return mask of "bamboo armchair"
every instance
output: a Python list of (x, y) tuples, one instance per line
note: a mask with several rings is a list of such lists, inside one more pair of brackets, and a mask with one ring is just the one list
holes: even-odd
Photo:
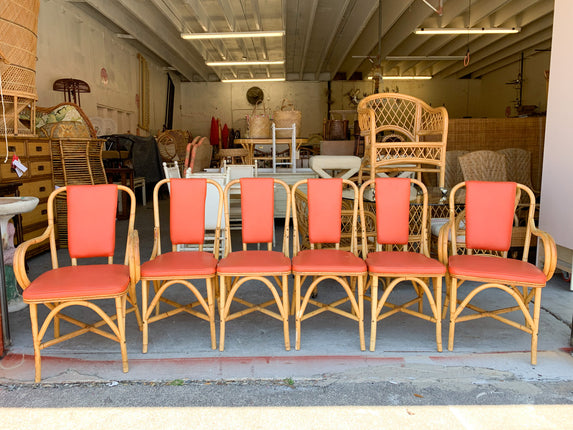
[(395, 93), (380, 93), (363, 98), (358, 105), (358, 118), (361, 134), (365, 140), (365, 154), (359, 176), (359, 183), (367, 171), (369, 178), (374, 178), (378, 172), (396, 172), (407, 171), (416, 172), (419, 181), (423, 172), (437, 172), (439, 186), (444, 186), (446, 160), (445, 156), (448, 130), (448, 113), (444, 107), (433, 108), (421, 100), (411, 96)]
[[(556, 266), (557, 256), (555, 242), (549, 234), (536, 228), (533, 217), (535, 209), (535, 196), (529, 188), (513, 182), (498, 182), (469, 181), (458, 184), (451, 192), (449, 202), (450, 210), (450, 220), (439, 232), (439, 257), (441, 262), (448, 265), (447, 293), (443, 311), (450, 305), (450, 320), (448, 350), (453, 350), (456, 323), (489, 317), (525, 332), (531, 335), (531, 364), (537, 364), (537, 346), (542, 289), (553, 274)], [(512, 228), (516, 209), (522, 193), (529, 198), (527, 224), (525, 228), (523, 256), (521, 260), (507, 258), (516, 229)], [(479, 294), (490, 289), (502, 290), (515, 300), (515, 306), (491, 309), (479, 308), (472, 300)], [(541, 239), (545, 253), (544, 266), (540, 269), (527, 261), (532, 235)], [(465, 228), (465, 251), (461, 256), (457, 240), (460, 216), (464, 216)], [(465, 188), (466, 194), (465, 212), (456, 215), (454, 197)], [(519, 321), (503, 315), (516, 311), (521, 311), (524, 320)], [(458, 290), (466, 286), (469, 291), (463, 299), (458, 299)], [(466, 309), (474, 312), (461, 314)], [(533, 313), (529, 310), (533, 305)]]
[[(376, 202), (376, 232), (375, 239), (376, 247), (373, 252), (369, 252), (365, 228), (362, 228), (362, 241), (363, 251), (371, 281), (371, 326), (370, 351), (375, 350), (378, 321), (401, 312), (435, 323), (437, 351), (442, 352), (441, 320), (442, 278), (446, 272), (445, 265), (429, 257), (427, 228), (428, 200), (427, 188), (418, 180), (406, 178), (376, 178), (365, 182), (360, 189), (360, 214), (363, 219), (365, 214), (364, 193), (369, 187), (375, 188)], [(411, 209), (410, 190), (412, 184), (421, 191), (422, 201), (420, 231), (412, 237), (412, 227), (409, 222)], [(416, 296), (403, 304), (394, 304), (387, 300), (396, 286), (406, 281), (412, 283)], [(423, 312), (424, 294), (432, 310), (430, 315)], [(378, 298), (378, 285), (381, 278), (384, 287), (382, 296)], [(412, 240), (417, 241), (417, 251), (412, 250)], [(432, 290), (429, 284), (432, 279)], [(416, 305), (418, 309), (410, 309)]]
[[(41, 382), (41, 350), (47, 347), (89, 332), (94, 333), (118, 342), (120, 346), (124, 373), (128, 371), (125, 330), (126, 302), (133, 306), (128, 310), (135, 312), (138, 324), (141, 329), (141, 320), (136, 300), (135, 287), (137, 280), (137, 264), (139, 256), (139, 245), (137, 232), (134, 228), (135, 206), (135, 194), (128, 187), (112, 184), (96, 185), (70, 185), (53, 191), (48, 199), (48, 226), (41, 236), (26, 241), (17, 248), (14, 259), (14, 269), (16, 278), (23, 291), (23, 300), (29, 305), (35, 356), (35, 382)], [(68, 249), (71, 260), (71, 266), (60, 266), (58, 258), (54, 217), (56, 200), (60, 196), (66, 196), (68, 229)], [(114, 263), (114, 255), (116, 251), (116, 236), (115, 231), (118, 190), (127, 194), (131, 201), (124, 262)], [(30, 246), (48, 240), (50, 244), (52, 268), (31, 282), (26, 273), (26, 252)], [(72, 306), (81, 306), (92, 310), (102, 319), (94, 323), (85, 322), (65, 313), (65, 309)], [(49, 313), (40, 324), (37, 306), (43, 304), (49, 309)], [(62, 333), (59, 325), (63, 321), (79, 328)], [(115, 315), (104, 311), (106, 302), (115, 302)], [(53, 339), (43, 340), (52, 321), (54, 329)], [(112, 332), (100, 328), (107, 325)], [(86, 264), (77, 264), (80, 259)], [(103, 265), (102, 259), (108, 263)]]
[[(216, 273), (217, 259), (219, 252), (220, 225), (222, 213), (223, 190), (217, 182), (211, 179), (199, 178), (173, 178), (160, 180), (154, 188), (153, 200), (154, 206), (154, 244), (150, 260), (141, 265), (139, 278), (141, 282), (142, 294), (143, 338), (143, 353), (147, 353), (148, 343), (148, 327), (150, 323), (184, 312), (208, 322), (210, 326), (211, 344), (212, 349), (216, 349), (215, 320), (215, 297), (217, 280)], [(170, 187), (170, 200), (169, 210), (170, 214), (169, 233), (172, 245), (171, 252), (162, 252), (161, 243), (161, 231), (159, 207), (159, 189), (167, 183)], [(174, 285), (183, 285), (194, 297), (193, 301), (183, 304), (165, 297), (165, 292)], [(214, 200), (213, 206), (217, 208), (216, 212), (211, 207), (209, 213), (216, 213), (214, 220), (205, 220), (208, 187), (218, 195), (218, 201)], [(216, 224), (211, 251), (204, 250), (206, 225), (210, 221)], [(202, 294), (197, 281), (204, 281), (206, 286), (206, 299)], [(149, 282), (154, 285), (154, 295), (149, 303)], [(197, 250), (189, 250), (184, 245), (196, 245)], [(168, 310), (160, 310), (161, 303), (169, 306)]]

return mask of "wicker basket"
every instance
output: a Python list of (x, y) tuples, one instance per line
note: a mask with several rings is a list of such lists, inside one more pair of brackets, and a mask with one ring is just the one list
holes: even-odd
[[(296, 137), (300, 136), (301, 121), (302, 117), (301, 111), (294, 110), (294, 105), (284, 98), (280, 110), (273, 112), (273, 120), (276, 128), (290, 128), (294, 124), (296, 124)], [(293, 135), (290, 130), (280, 130), (275, 133), (278, 138), (289, 138)]]
[(271, 137), (271, 121), (268, 115), (266, 114), (266, 110), (263, 101), (263, 113), (259, 114), (255, 113), (260, 102), (255, 104), (255, 106), (251, 115), (248, 119), (249, 131), (249, 136), (252, 138), (267, 138)]

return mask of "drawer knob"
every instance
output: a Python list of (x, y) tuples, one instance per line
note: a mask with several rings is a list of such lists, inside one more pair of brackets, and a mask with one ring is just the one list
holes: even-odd
[(39, 191), (42, 192), (46, 191), (46, 187), (45, 186), (41, 186), (43, 187), (40, 187)]
[(39, 167), (38, 165), (38, 171), (42, 171), (46, 168), (45, 167), (44, 165), (40, 165)]
[(42, 215), (46, 215), (47, 213), (47, 209), (43, 209), (41, 212)]
[(36, 146), (36, 152), (42, 152), (42, 147), (40, 146)]

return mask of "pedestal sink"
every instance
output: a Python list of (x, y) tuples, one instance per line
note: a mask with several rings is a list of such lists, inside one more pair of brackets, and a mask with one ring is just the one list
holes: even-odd
[(8, 245), (8, 221), (15, 215), (31, 211), (36, 207), (39, 201), (38, 197), (0, 197), (0, 230), (2, 237), (2, 252), (0, 260), (2, 270), (1, 275), (0, 302), (2, 305), (2, 317), (6, 317), (6, 311), (11, 312), (17, 311), (27, 306), (23, 301), (15, 283), (6, 284), (4, 280), (4, 263), (3, 254)]

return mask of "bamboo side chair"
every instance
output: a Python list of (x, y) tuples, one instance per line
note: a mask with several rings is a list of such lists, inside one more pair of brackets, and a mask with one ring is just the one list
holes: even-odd
[[(365, 182), (360, 189), (360, 216), (364, 220), (364, 192), (370, 187), (374, 189), (376, 197), (376, 248), (374, 252), (368, 252), (366, 230), (362, 228), (363, 255), (365, 256), (371, 281), (371, 324), (370, 351), (375, 350), (378, 321), (401, 312), (435, 323), (437, 351), (442, 352), (441, 316), (442, 278), (446, 272), (445, 265), (429, 257), (427, 228), (428, 200), (427, 190), (422, 182), (407, 178), (378, 178)], [(421, 192), (422, 202), (421, 230), (414, 239), (418, 242), (416, 251), (409, 250), (408, 245), (412, 246), (412, 239), (410, 233), (410, 192), (412, 184)], [(401, 304), (393, 304), (387, 300), (395, 287), (406, 281), (410, 281), (416, 293), (416, 297)], [(431, 310), (430, 316), (423, 312), (424, 294), (428, 300)], [(381, 278), (384, 286), (382, 297), (378, 298), (378, 286)], [(415, 305), (418, 309), (409, 309)], [(433, 284), (430, 288), (430, 278)]]
[[(364, 287), (367, 270), (364, 260), (358, 256), (357, 243), (357, 228), (358, 200), (354, 198), (352, 208), (350, 250), (341, 249), (342, 228), (341, 224), (342, 210), (342, 197), (343, 185), (350, 187), (356, 197), (358, 194), (358, 187), (350, 180), (338, 178), (322, 178), (318, 179), (306, 179), (298, 182), (292, 187), (291, 196), (293, 202), (297, 201), (297, 192), (302, 186), (307, 186), (308, 218), (307, 223), (310, 249), (301, 250), (298, 227), (299, 225), (298, 214), (293, 211), (293, 235), (294, 239), (292, 264), (294, 279), (294, 306), (296, 325), (296, 349), (300, 350), (301, 336), (301, 322), (324, 312), (329, 311), (358, 322), (360, 349), (365, 351), (364, 328), (364, 307), (363, 303)], [(326, 280), (332, 280), (342, 287), (346, 294), (345, 298), (329, 303), (321, 302), (314, 297), (318, 285)], [(312, 279), (303, 296), (302, 287), (308, 277)], [(322, 248), (322, 244), (334, 244), (334, 248)], [(340, 307), (350, 302), (350, 311)]]
[[(289, 299), (288, 294), (288, 277), (291, 273), (291, 261), (289, 257), (289, 245), (290, 195), (290, 188), (284, 181), (274, 178), (242, 178), (233, 180), (227, 184), (224, 191), (226, 228), (225, 255), (219, 262), (217, 269), (220, 281), (219, 313), (220, 317), (220, 351), (224, 351), (227, 322), (254, 312), (260, 312), (283, 322), (285, 350), (290, 350), (290, 342), (288, 322)], [(282, 251), (272, 251), (274, 235), (274, 209), (275, 187), (283, 187), (287, 197), (282, 246)], [(236, 186), (240, 187), (242, 250), (233, 251), (231, 246), (230, 225), (230, 200)], [(261, 283), (272, 293), (272, 299), (262, 303), (250, 302), (238, 294), (242, 286), (253, 281)], [(264, 245), (267, 249), (251, 249), (255, 245)], [(233, 304), (242, 306), (241, 310), (231, 308)], [(269, 308), (276, 305), (277, 309)]]
[[(223, 189), (215, 180), (203, 178), (173, 178), (159, 181), (154, 188), (153, 200), (154, 206), (154, 241), (151, 259), (141, 265), (140, 274), (142, 293), (143, 339), (143, 352), (147, 353), (148, 343), (148, 330), (149, 324), (169, 317), (184, 312), (209, 322), (212, 349), (216, 349), (215, 316), (215, 297), (217, 281), (216, 272), (219, 250), (220, 224), (222, 213)], [(219, 194), (214, 243), (211, 252), (203, 250), (206, 229), (205, 210), (208, 186)], [(159, 205), (159, 192), (161, 187), (167, 184), (171, 187), (169, 209), (170, 213), (169, 234), (172, 245), (171, 251), (163, 253), (161, 246), (161, 231)], [(164, 292), (176, 285), (182, 285), (190, 291), (195, 299), (184, 305), (166, 297)], [(202, 294), (196, 281), (205, 280), (206, 288), (206, 299)], [(154, 295), (149, 303), (149, 282), (154, 285)], [(196, 250), (187, 250), (184, 245), (197, 245)], [(167, 311), (159, 309), (162, 303), (170, 307)]]
[[(35, 359), (35, 382), (41, 382), (41, 350), (47, 347), (89, 332), (97, 334), (120, 343), (123, 371), (128, 371), (125, 331), (126, 303), (132, 304), (128, 312), (135, 312), (138, 324), (141, 329), (141, 321), (135, 292), (137, 259), (139, 254), (137, 232), (134, 228), (135, 206), (135, 196), (132, 190), (125, 186), (113, 184), (96, 185), (72, 185), (59, 188), (51, 193), (48, 200), (48, 226), (41, 236), (26, 241), (17, 248), (14, 259), (15, 277), (22, 288), (24, 302), (29, 304)], [(66, 195), (68, 231), (68, 249), (71, 266), (60, 266), (57, 250), (54, 218), (56, 197)], [(124, 262), (113, 263), (116, 250), (116, 218), (118, 191), (126, 193), (130, 200), (130, 208)], [(53, 268), (30, 281), (26, 273), (26, 252), (30, 246), (49, 240)], [(92, 310), (102, 319), (94, 323), (85, 322), (64, 312), (70, 306), (81, 306)], [(40, 323), (37, 305), (45, 305), (50, 311)], [(61, 321), (79, 327), (73, 331), (61, 330)], [(53, 339), (43, 340), (52, 321), (54, 332)], [(110, 302), (114, 303), (114, 311), (106, 312), (105, 308)], [(111, 331), (101, 330), (106, 324)]]
[[(448, 265), (446, 306), (450, 305), (450, 319), (448, 349), (453, 350), (456, 325), (460, 322), (489, 317), (525, 332), (531, 335), (531, 364), (537, 364), (537, 347), (542, 289), (553, 274), (556, 266), (557, 256), (555, 243), (552, 237), (535, 226), (533, 216), (535, 208), (535, 196), (529, 188), (513, 182), (499, 182), (467, 181), (457, 185), (451, 192), (449, 201), (450, 221), (441, 229), (439, 239), (439, 260)], [(522, 192), (529, 198), (523, 256), (521, 260), (507, 258), (512, 239), (514, 214)], [(515, 300), (515, 306), (491, 309), (480, 308), (472, 301), (477, 295), (486, 294), (489, 289), (502, 290)], [(455, 203), (456, 193), (466, 190), (465, 217), (465, 252), (459, 256), (457, 237), (459, 224), (456, 219)], [(544, 266), (540, 269), (528, 262), (528, 254), (532, 235), (541, 239), (545, 255)], [(525, 322), (521, 323), (503, 315), (516, 311), (521, 311)], [(464, 299), (457, 299), (461, 288), (470, 289)], [(477, 285), (466, 283), (466, 281), (478, 282)], [(466, 309), (474, 312), (461, 314)], [(533, 304), (533, 313), (530, 309)]]

